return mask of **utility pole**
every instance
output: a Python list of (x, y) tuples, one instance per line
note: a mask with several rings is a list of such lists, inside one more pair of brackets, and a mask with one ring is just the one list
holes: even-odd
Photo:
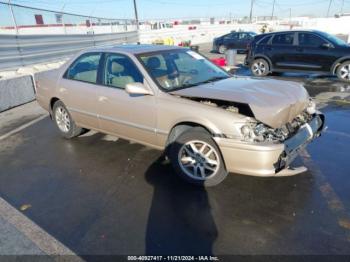
[(250, 17), (249, 21), (250, 19), (250, 23), (252, 23), (253, 9), (254, 4), (255, 0), (251, 0), (250, 16)]
[(273, 20), (274, 16), (275, 4), (276, 0), (273, 1), (272, 11), (271, 20)]
[(333, 0), (330, 0), (327, 12), (327, 17), (329, 17), (329, 15), (331, 7)]
[(344, 4), (345, 0), (342, 0), (342, 2), (340, 14), (343, 14)]
[(290, 27), (292, 24), (291, 22), (292, 18), (292, 8), (289, 8), (289, 21)]
[(139, 23), (138, 14), (136, 0), (133, 0), (134, 8), (135, 18), (136, 22), (137, 30), (139, 30)]

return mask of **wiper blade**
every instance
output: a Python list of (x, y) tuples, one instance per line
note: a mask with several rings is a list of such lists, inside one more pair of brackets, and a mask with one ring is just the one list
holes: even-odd
[(170, 91), (174, 91), (187, 88), (198, 86), (206, 83), (209, 83), (217, 81), (222, 80), (229, 78), (230, 77), (215, 77), (211, 78), (205, 81), (197, 83), (193, 83), (183, 84), (182, 86), (172, 90)]
[(205, 81), (204, 81), (200, 83), (210, 83), (215, 82), (221, 80), (223, 80), (228, 78), (230, 77), (214, 77), (212, 78), (211, 78)]

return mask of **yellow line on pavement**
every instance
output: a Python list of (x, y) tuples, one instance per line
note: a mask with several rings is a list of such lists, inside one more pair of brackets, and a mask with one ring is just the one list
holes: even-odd
[(322, 195), (325, 199), (327, 203), (328, 207), (331, 211), (337, 218), (338, 225), (346, 231), (347, 242), (348, 240), (350, 243), (350, 216), (340, 198), (327, 180), (326, 176), (322, 172), (314, 163), (311, 158), (310, 154), (306, 150), (302, 150), (300, 154), (304, 163), (312, 172), (317, 177), (316, 182), (320, 191)]

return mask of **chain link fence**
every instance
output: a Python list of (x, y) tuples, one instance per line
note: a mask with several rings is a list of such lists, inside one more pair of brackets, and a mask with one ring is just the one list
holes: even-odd
[(5, 70), (42, 62), (47, 62), (64, 58), (86, 48), (99, 45), (108, 45), (126, 43), (134, 43), (138, 42), (138, 34), (135, 20), (117, 19), (110, 19), (88, 16), (84, 16), (35, 8), (31, 8), (21, 5), (5, 3), (0, 1), (0, 69)]

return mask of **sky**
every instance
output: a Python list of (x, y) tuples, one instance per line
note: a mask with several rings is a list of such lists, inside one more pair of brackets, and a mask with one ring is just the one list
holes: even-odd
[[(136, 0), (138, 9), (139, 17), (141, 20), (148, 19), (189, 18), (206, 17), (240, 17), (249, 16), (251, 0), (155, 0)], [(134, 18), (133, 0), (11, 0), (13, 3), (53, 10), (63, 10), (67, 12), (99, 17), (114, 18)], [(276, 1), (275, 14), (280, 17), (288, 17), (291, 9), (292, 16), (302, 16), (306, 15), (317, 16), (325, 16), (330, 2), (332, 1), (331, 14), (339, 13), (341, 9), (342, 3), (344, 1), (344, 12), (350, 12), (350, 0), (274, 0)], [(255, 0), (253, 12), (253, 16), (271, 16), (273, 0)], [(6, 2), (9, 0), (0, 0)]]

